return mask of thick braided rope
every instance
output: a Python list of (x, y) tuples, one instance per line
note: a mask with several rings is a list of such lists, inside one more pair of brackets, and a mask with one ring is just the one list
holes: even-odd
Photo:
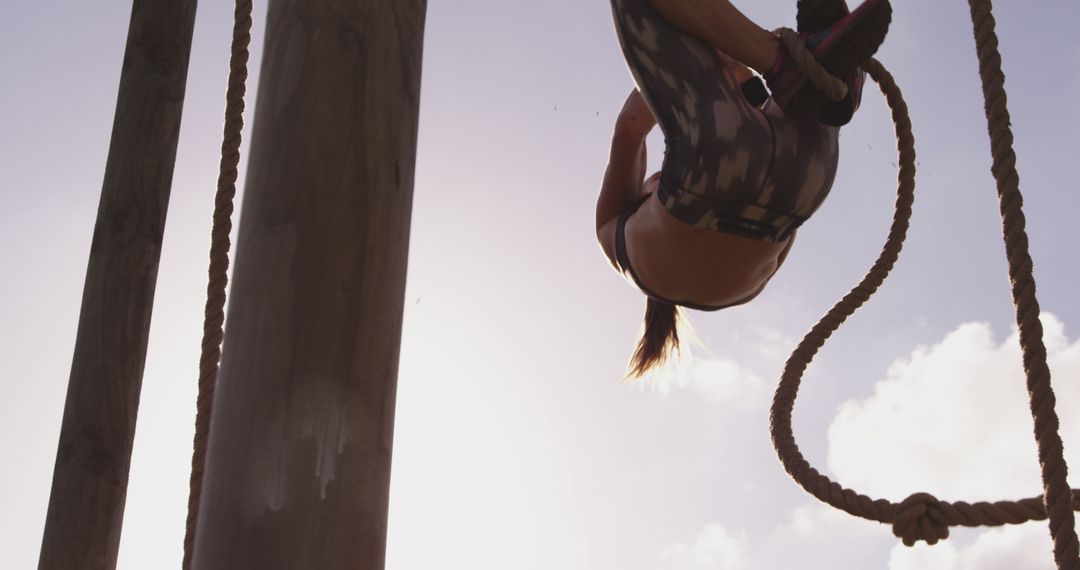
[(840, 101), (846, 97), (848, 89), (846, 82), (835, 77), (819, 64), (805, 44), (803, 39), (796, 31), (789, 28), (780, 28), (775, 31), (793, 61), (811, 83), (828, 98), (834, 101)]
[(895, 125), (899, 157), (898, 189), (894, 216), (887, 240), (880, 255), (861, 282), (833, 307), (811, 330), (799, 344), (787, 362), (775, 395), (771, 411), (770, 429), (775, 449), (786, 470), (801, 486), (820, 500), (854, 515), (883, 522), (893, 522), (898, 505), (882, 499), (876, 500), (842, 487), (819, 473), (802, 455), (795, 441), (791, 423), (791, 416), (803, 373), (818, 351), (838, 327), (877, 291), (897, 261), (909, 226), (914, 198), (916, 166), (914, 140), (906, 103), (891, 74), (875, 59), (871, 59), (865, 69), (884, 94)]
[(182, 568), (190, 570), (194, 546), (214, 391), (221, 352), (226, 294), (233, 207), (237, 180), (248, 68), (252, 7), (252, 0), (236, 0), (230, 66), (226, 98), (225, 122), (211, 238), (210, 258), (198, 387), (197, 410), (187, 522)]
[(992, 169), (997, 184), (1007, 257), (1032, 414), (1044, 487), (1044, 493), (1054, 545), (1055, 561), (1060, 569), (1080, 570), (1080, 557), (1070, 490), (1067, 480), (1067, 473), (1047, 358), (1039, 316), (1040, 312), (1027, 237), (1017, 170), (999, 50), (990, 0), (969, 0), (983, 88), (993, 158)]
[[(898, 193), (892, 226), (881, 254), (862, 281), (827, 313), (810, 331), (789, 358), (775, 395), (771, 412), (771, 433), (777, 453), (787, 472), (806, 490), (820, 500), (856, 516), (892, 524), (894, 533), (909, 546), (920, 540), (933, 544), (949, 536), (949, 526), (995, 526), (1047, 519), (1049, 514), (1042, 497), (1013, 501), (966, 503), (941, 501), (926, 493), (916, 493), (898, 505), (883, 499), (874, 499), (843, 487), (821, 474), (803, 457), (795, 441), (791, 423), (791, 416), (803, 373), (825, 341), (879, 288), (897, 261), (908, 228), (914, 196), (915, 160), (914, 143), (906, 105), (892, 77), (877, 60), (871, 60), (866, 67), (869, 74), (879, 85), (891, 110), (896, 129), (899, 157)], [(1080, 490), (1069, 490), (1066, 485), (1064, 502), (1070, 521), (1073, 509), (1080, 509)], [(1052, 505), (1049, 511), (1055, 538), (1055, 555), (1061, 569), (1078, 570), (1076, 565), (1063, 565), (1062, 560), (1068, 559), (1058, 554), (1057, 538), (1061, 534), (1053, 523), (1055, 512)], [(1019, 194), (1010, 197), (1011, 218), (1019, 212)], [(1004, 109), (1004, 92), (986, 108)], [(1034, 412), (1047, 406), (1045, 397), (1032, 404)], [(1034, 285), (1028, 270), (1029, 292), (1033, 297)], [(1015, 233), (1017, 225), (1014, 221), (1006, 231)], [(1010, 254), (1010, 266), (1025, 267), (1024, 263), (1014, 263)], [(1062, 504), (1058, 494), (1056, 503), (1049, 500), (1049, 505)], [(1045, 348), (1040, 359), (1045, 369)], [(1055, 418), (1052, 439), (1057, 439), (1056, 430)], [(1036, 427), (1047, 425), (1036, 419)], [(1019, 310), (1026, 315), (1030, 312), (1029, 308)], [(1021, 216), (1018, 229), (1023, 229)], [(1038, 325), (1036, 312), (1034, 322)]]

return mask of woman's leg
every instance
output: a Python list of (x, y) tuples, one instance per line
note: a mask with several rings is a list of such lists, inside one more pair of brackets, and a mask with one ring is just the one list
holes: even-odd
[(682, 30), (658, 11), (649, 0), (611, 0), (616, 31), (629, 69), (665, 136), (665, 156), (657, 196), (663, 197), (677, 191), (685, 193), (686, 200), (678, 204), (681, 219), (692, 225), (709, 226), (716, 217), (707, 210), (689, 208), (692, 196), (710, 196), (722, 190), (726, 201), (740, 203), (753, 200), (766, 181), (773, 156), (773, 132), (768, 117), (747, 100), (739, 85), (746, 66), (706, 41)]
[[(722, 111), (725, 119), (729, 116), (752, 116), (752, 108), (742, 95), (736, 77), (743, 66), (721, 51), (710, 47), (708, 43), (681, 30), (656, 10), (648, 0), (611, 0), (616, 29), (626, 62), (642, 95), (652, 111), (668, 143), (682, 143), (675, 154), (683, 154), (701, 141), (702, 130), (715, 131), (717, 110)], [(762, 118), (753, 122), (762, 136), (769, 137), (768, 123)]]
[(778, 38), (749, 19), (727, 0), (649, 0), (659, 13), (678, 28), (705, 41), (726, 54), (762, 74), (769, 70), (780, 54), (781, 45)]
[[(755, 69), (766, 79), (773, 97), (787, 116), (802, 118), (816, 118), (829, 125), (837, 126), (847, 123), (858, 101), (849, 100), (834, 104), (807, 81), (803, 73), (787, 54), (778, 39), (745, 16), (728, 0), (646, 0), (672, 25), (681, 31), (710, 44), (731, 57)], [(853, 13), (848, 13), (844, 0), (799, 0), (799, 27), (807, 46), (819, 63), (836, 76), (847, 80), (875, 53), (886, 35), (891, 18), (891, 7), (888, 0), (864, 0)]]

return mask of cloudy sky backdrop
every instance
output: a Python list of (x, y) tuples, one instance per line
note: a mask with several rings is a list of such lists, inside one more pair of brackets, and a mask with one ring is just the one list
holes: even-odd
[[(841, 167), (831, 198), (803, 231), (791, 258), (766, 292), (749, 306), (692, 318), (704, 345), (679, 367), (639, 385), (621, 378), (639, 324), (643, 297), (611, 272), (594, 241), (592, 209), (606, 159), (612, 122), (631, 85), (616, 43), (606, 2), (431, 0), (427, 28), (419, 150), (392, 483), (387, 569), (730, 570), (784, 568), (988, 569), (1051, 568), (1050, 542), (1043, 524), (988, 531), (961, 530), (935, 548), (904, 549), (884, 526), (853, 519), (818, 504), (787, 478), (771, 450), (767, 429), (769, 400), (783, 362), (801, 335), (866, 271), (884, 240), (895, 194), (895, 152), (888, 115), (874, 91), (843, 136)], [(892, 31), (879, 56), (896, 76), (911, 106), (919, 156), (918, 195), (910, 238), (896, 271), (880, 293), (830, 342), (808, 372), (795, 415), (796, 435), (811, 462), (847, 486), (897, 501), (919, 489), (953, 501), (1032, 497), (1041, 489), (1009, 295), (967, 3), (897, 0)], [(88, 252), (108, 145), (130, 5), (129, 1), (8, 0), (0, 8), (0, 263), (0, 360), (5, 364), (0, 401), (1, 548), (10, 569), (36, 566)], [(231, 25), (230, 2), (202, 2), (199, 12), (145, 378), (120, 561), (124, 570), (178, 566), (185, 513), (206, 260)], [(1080, 205), (1075, 162), (1080, 153), (1080, 48), (1072, 41), (1080, 5), (1062, 0), (998, 3), (997, 14), (1040, 296), (1074, 488), (1080, 481), (1080, 312), (1075, 225)], [(795, 0), (740, 3), (765, 28), (793, 24)], [(252, 65), (254, 86), (260, 61), (264, 2), (258, 2)]]

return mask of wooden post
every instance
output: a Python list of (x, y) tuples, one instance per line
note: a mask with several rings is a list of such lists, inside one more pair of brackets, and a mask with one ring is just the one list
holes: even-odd
[(270, 0), (267, 29), (221, 369), (218, 377), (192, 568), (228, 570), (298, 568), (382, 570), (384, 563), (392, 437), (417, 134), (422, 45), (426, 0)]
[(93, 237), (39, 563), (42, 570), (114, 569), (117, 559), (133, 441), (162, 240), (173, 173), (196, 8), (196, 0), (134, 0), (101, 198)]

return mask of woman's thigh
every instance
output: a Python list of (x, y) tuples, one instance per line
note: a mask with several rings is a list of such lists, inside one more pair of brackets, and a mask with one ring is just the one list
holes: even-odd
[(831, 185), (836, 162), (836, 130), (788, 120), (778, 112), (767, 113), (751, 105), (741, 91), (743, 66), (697, 38), (685, 33), (664, 19), (648, 0), (611, 0), (616, 28), (626, 63), (665, 136), (665, 155), (659, 194), (672, 215), (691, 225), (764, 239), (783, 239), (790, 228), (799, 224), (819, 206)]
[(745, 98), (741, 89), (741, 80), (746, 77), (745, 67), (695, 37), (681, 31), (661, 16), (648, 0), (612, 0), (614, 19), (624, 57), (637, 85), (656, 116), (666, 142), (664, 182), (696, 194), (714, 194), (719, 190), (740, 194), (749, 189), (761, 189), (772, 158), (772, 129), (767, 118)]

